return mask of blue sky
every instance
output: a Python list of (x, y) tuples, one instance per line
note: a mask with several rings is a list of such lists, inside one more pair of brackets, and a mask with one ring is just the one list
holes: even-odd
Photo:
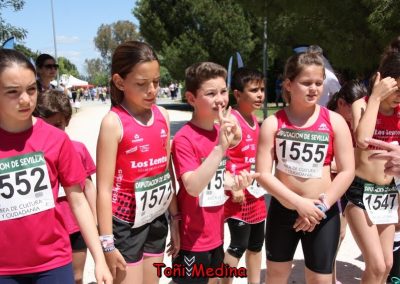
[[(101, 24), (110, 24), (119, 20), (128, 20), (138, 25), (138, 23), (131, 12), (135, 5), (136, 0), (53, 0), (57, 49), (57, 56), (63, 56), (67, 58), (76, 65), (80, 73), (85, 73), (84, 66), (85, 59), (101, 57), (99, 53), (95, 48), (93, 41)], [(16, 42), (23, 44), (34, 51), (37, 50), (42, 53), (48, 53), (54, 56), (55, 51), (54, 46), (51, 10), (51, 0), (26, 0), (23, 10), (16, 12), (9, 8), (2, 10), (1, 13), (4, 20), (12, 25), (26, 29), (28, 32), (27, 36), (23, 42)]]

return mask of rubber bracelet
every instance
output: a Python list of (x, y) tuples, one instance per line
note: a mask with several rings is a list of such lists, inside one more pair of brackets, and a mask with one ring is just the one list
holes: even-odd
[(103, 248), (103, 252), (110, 252), (116, 249), (114, 245), (110, 246), (105, 248)]
[(327, 208), (324, 204), (315, 204), (316, 207), (324, 213), (324, 215), (323, 219), (326, 219), (327, 217), (325, 213), (328, 209)]

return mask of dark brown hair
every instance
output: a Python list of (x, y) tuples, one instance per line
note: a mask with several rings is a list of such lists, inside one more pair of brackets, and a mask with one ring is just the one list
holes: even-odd
[(237, 90), (241, 92), (243, 92), (243, 91), (245, 87), (249, 82), (253, 82), (255, 81), (258, 83), (264, 82), (264, 77), (263, 73), (257, 70), (242, 67), (242, 68), (237, 69), (232, 76), (232, 80), (231, 87), (232, 90)]
[(43, 65), (45, 61), (50, 59), (54, 61), (56, 61), (54, 57), (48, 54), (40, 54), (37, 58), (35, 64), (37, 68), (39, 68), (43, 67)]
[[(118, 73), (120, 77), (124, 79), (132, 70), (136, 65), (140, 63), (153, 61), (155, 60), (159, 62), (158, 58), (155, 53), (151, 46), (146, 43), (137, 41), (129, 41), (119, 45), (115, 50), (112, 57), (111, 70), (111, 76)], [(113, 106), (120, 104), (122, 102), (124, 95), (123, 91), (117, 88), (113, 81), (111, 77), (110, 84), (111, 102)]]
[(14, 64), (25, 67), (26, 68), (32, 71), (35, 75), (36, 77), (36, 72), (35, 68), (32, 63), (31, 63), (27, 57), (18, 51), (10, 49), (0, 49), (0, 73), (2, 73), (6, 68), (10, 67)]
[(211, 62), (200, 62), (192, 65), (186, 69), (185, 74), (185, 84), (186, 90), (196, 96), (196, 92), (205, 81), (219, 77), (226, 79), (227, 73), (226, 69), (222, 66), (218, 64)]
[(69, 98), (64, 92), (52, 89), (46, 91), (38, 96), (36, 109), (33, 114), (38, 117), (48, 118), (54, 115), (59, 113), (63, 115), (68, 125), (68, 123), (72, 116), (72, 109)]
[(337, 92), (332, 96), (327, 104), (327, 108), (333, 111), (335, 111), (338, 107), (338, 101), (341, 97), (346, 103), (350, 105), (355, 101), (367, 95), (368, 92), (366, 87), (363, 83), (356, 80), (352, 80), (348, 82), (347, 82), (341, 87), (340, 91)]

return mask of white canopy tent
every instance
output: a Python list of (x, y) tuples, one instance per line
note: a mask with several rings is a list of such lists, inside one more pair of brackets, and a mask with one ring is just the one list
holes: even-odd
[[(77, 78), (71, 75), (66, 74), (62, 74), (60, 78), (60, 84), (63, 84), (66, 88), (70, 88), (74, 86), (85, 87), (85, 86), (89, 86), (88, 82)], [(57, 81), (55, 80), (50, 83), (57, 86)]]

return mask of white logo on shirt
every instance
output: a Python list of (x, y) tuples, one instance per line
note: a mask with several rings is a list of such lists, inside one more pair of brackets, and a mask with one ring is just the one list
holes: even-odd
[(125, 151), (126, 154), (130, 154), (136, 152), (138, 147), (136, 146), (134, 147), (129, 149)]
[(135, 138), (131, 141), (134, 143), (142, 142), (143, 140), (144, 139), (140, 137), (139, 134), (135, 134), (134, 137)]
[(167, 135), (165, 129), (161, 129), (160, 137), (163, 138), (167, 137)]
[(150, 148), (149, 144), (145, 144), (147, 145), (142, 145), (140, 146), (140, 150), (142, 153), (147, 152), (151, 149)]
[(246, 142), (249, 142), (253, 140), (251, 136), (248, 134), (247, 133)]
[(319, 130), (325, 131), (329, 130), (329, 129), (325, 123), (321, 123), (318, 129)]

